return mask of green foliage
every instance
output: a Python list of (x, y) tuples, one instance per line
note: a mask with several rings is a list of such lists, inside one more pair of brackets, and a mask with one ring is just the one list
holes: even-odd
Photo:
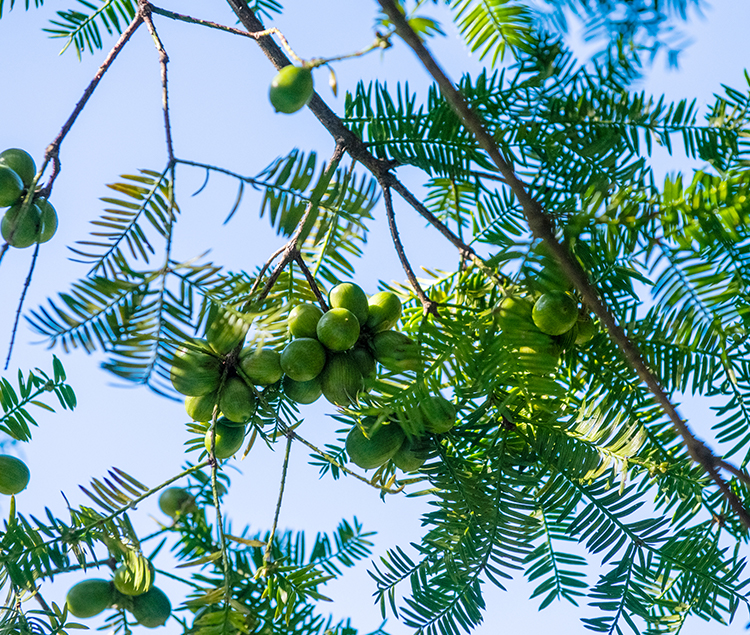
[(18, 375), (18, 390), (5, 378), (0, 379), (0, 405), (4, 413), (0, 417), (0, 431), (17, 440), (27, 442), (31, 440), (31, 432), (29, 425), (39, 425), (27, 409), (29, 405), (49, 411), (54, 412), (53, 407), (38, 398), (48, 392), (54, 393), (63, 409), (74, 409), (77, 402), (73, 389), (66, 383), (66, 374), (62, 364), (57, 357), (53, 356), (53, 373), (52, 378), (40, 369), (36, 369), (36, 373), (30, 371), (25, 379), (20, 369)]
[(136, 14), (137, 4), (134, 0), (78, 0), (79, 8), (57, 12), (58, 20), (51, 20), (51, 26), (44, 30), (54, 38), (62, 38), (67, 40), (63, 50), (73, 45), (80, 60), (82, 52), (88, 51), (93, 54), (97, 50), (101, 50), (104, 46), (102, 34), (102, 28), (110, 36), (116, 33), (121, 34), (127, 24), (131, 22)]
[[(595, 632), (677, 633), (690, 617), (727, 622), (750, 605), (744, 548), (748, 533), (725, 496), (728, 489), (746, 506), (750, 493), (743, 471), (750, 462), (750, 215), (749, 143), (750, 101), (747, 91), (726, 87), (703, 116), (695, 100), (671, 102), (632, 89), (642, 70), (638, 51), (656, 50), (659, 34), (690, 5), (686, 0), (671, 2), (648, 23), (646, 2), (632, 2), (625, 20), (611, 1), (550, 3), (550, 15), (510, 0), (452, 0), (453, 20), (468, 47), (493, 65), (510, 49), (516, 58), (505, 70), (463, 76), (457, 86), (549, 221), (552, 230), (673, 402), (688, 396), (715, 400), (716, 471), (732, 456), (740, 462), (721, 486), (693, 461), (685, 443), (626, 358), (566, 279), (547, 243), (532, 235), (518, 195), (435, 86), (422, 97), (403, 85), (361, 81), (346, 98), (344, 122), (351, 157), (328, 167), (314, 151), (291, 150), (249, 176), (220, 166), (174, 158), (162, 169), (122, 175), (91, 235), (73, 250), (91, 271), (57, 298), (29, 314), (30, 324), (54, 347), (104, 352), (106, 368), (118, 377), (175, 397), (168, 377), (176, 349), (204, 333), (209, 309), (226, 309), (250, 323), (248, 342), (280, 349), (288, 340), (287, 315), (299, 302), (314, 302), (341, 280), (354, 279), (374, 222), (381, 189), (404, 194), (395, 176), (403, 165), (422, 181), (424, 206), (413, 206), (460, 249), (450, 271), (423, 270), (419, 285), (390, 283), (405, 306), (398, 330), (412, 338), (423, 362), (415, 371), (381, 371), (354, 405), (337, 411), (338, 435), (317, 448), (298, 435), (305, 409), (287, 399), (279, 383), (256, 390), (258, 405), (247, 425), (246, 453), (260, 441), (273, 449), (281, 439), (310, 446), (312, 463), (332, 482), (353, 474), (388, 495), (403, 493), (429, 500), (420, 542), (394, 546), (370, 569), (381, 609), (422, 635), (470, 632), (483, 623), (487, 584), (504, 589), (511, 577), (526, 576), (542, 609), (559, 599), (582, 605), (583, 626)], [(17, 601), (48, 579), (76, 568), (132, 559), (152, 543), (151, 559), (167, 544), (180, 563), (179, 575), (192, 589), (177, 618), (184, 632), (200, 635), (275, 633), (356, 635), (353, 626), (320, 613), (326, 583), (372, 555), (372, 536), (355, 519), (307, 544), (303, 532), (253, 529), (234, 530), (221, 512), (230, 481), (223, 467), (206, 461), (151, 489), (117, 468), (83, 489), (94, 505), (71, 508), (64, 522), (47, 509), (44, 521), (12, 510), (0, 537), (0, 584)], [(258, 192), (259, 211), (286, 245), (258, 257), (254, 270), (233, 272), (199, 257), (179, 263), (172, 254), (173, 227), (180, 221), (177, 182), (195, 168), (234, 179), (237, 198), (214, 222), (235, 222), (250, 191)], [(427, 461), (406, 477), (390, 461), (364, 477), (348, 460), (343, 436), (370, 418), (402, 427), (409, 441), (422, 441)], [(38, 396), (53, 390), (64, 409), (76, 404), (57, 359), (52, 379), (38, 369), (13, 385), (2, 379), (0, 430), (19, 440), (30, 440), (29, 404), (48, 407)], [(51, 33), (91, 53), (103, 46), (102, 32), (119, 33), (136, 8), (131, 1), (80, 2), (86, 11), (60, 11)], [(507, 298), (531, 304), (550, 287), (569, 290), (594, 335), (580, 343), (572, 333), (549, 337), (522, 316), (502, 317)], [(133, 506), (182, 476), (196, 505), (148, 537), (139, 537), (130, 522)], [(608, 35), (600, 55), (591, 63), (578, 61), (561, 39), (565, 9), (581, 14), (590, 37)], [(458, 419), (451, 430), (428, 435), (420, 403), (438, 393), (451, 402)], [(442, 27), (417, 4), (400, 7), (420, 38), (440, 36)], [(703, 168), (656, 178), (655, 147)], [(204, 435), (213, 422), (189, 423), (186, 450), (205, 456)], [(35, 622), (37, 614), (17, 611), (0, 615), (0, 629)], [(73, 627), (55, 606), (38, 630), (56, 632)], [(106, 617), (110, 629), (129, 631), (127, 606)], [(268, 17), (282, 8), (275, 0), (259, 0), (247, 6)], [(386, 50), (393, 25), (379, 14)], [(421, 292), (438, 307), (434, 313), (423, 309)], [(221, 368), (232, 369), (231, 351)]]

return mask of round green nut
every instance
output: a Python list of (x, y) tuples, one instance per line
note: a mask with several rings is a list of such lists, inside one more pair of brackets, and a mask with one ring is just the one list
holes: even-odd
[(352, 312), (357, 319), (360, 325), (364, 325), (368, 319), (369, 311), (368, 299), (365, 293), (358, 285), (351, 283), (340, 283), (332, 288), (328, 296), (330, 308), (343, 308)]
[(195, 498), (185, 489), (178, 487), (171, 487), (164, 490), (159, 496), (158, 503), (160, 510), (165, 514), (173, 518), (196, 511)]
[(292, 336), (299, 338), (303, 337), (310, 338), (317, 338), (317, 326), (318, 322), (324, 313), (319, 306), (311, 304), (302, 304), (296, 306), (290, 311), (287, 322), (289, 330)]
[(577, 324), (578, 329), (576, 335), (575, 344), (580, 346), (588, 343), (595, 336), (597, 329), (593, 321), (587, 317), (583, 319), (579, 318)]
[(251, 346), (247, 346), (240, 351), (239, 362), (240, 369), (252, 384), (264, 386), (274, 384), (282, 378), (283, 374), (283, 370), (281, 366), (281, 356), (279, 352), (270, 348), (256, 348)]
[(310, 404), (314, 402), (322, 396), (322, 390), (320, 376), (314, 378), (308, 381), (301, 382), (293, 380), (289, 376), (285, 376), (282, 381), (282, 388), (285, 395), (294, 402), (305, 405)]
[(202, 396), (216, 391), (219, 386), (221, 378), (221, 362), (215, 355), (208, 351), (208, 343), (204, 340), (194, 340), (189, 347), (183, 347), (176, 351), (170, 373), (170, 377), (174, 388), (180, 393), (187, 396)]
[(15, 204), (20, 199), (24, 189), (24, 185), (20, 176), (12, 169), (5, 165), (0, 165), (0, 207), (7, 207)]
[(323, 395), (332, 404), (344, 407), (357, 402), (359, 394), (364, 390), (364, 380), (356, 361), (346, 352), (332, 354), (320, 376)]
[(210, 455), (212, 438), (215, 436), (215, 441), (214, 455), (218, 459), (223, 459), (228, 458), (235, 454), (241, 447), (245, 436), (245, 426), (229, 426), (217, 421), (215, 425), (215, 435), (212, 432), (210, 428), (206, 431), (204, 443), (205, 448)]
[(28, 468), (24, 462), (17, 458), (9, 455), (0, 455), (0, 494), (9, 495), (14, 495), (19, 493), (27, 487), (30, 479), (30, 473)]
[(120, 593), (127, 596), (136, 596), (145, 593), (151, 588), (155, 574), (154, 567), (148, 559), (139, 555), (128, 562), (119, 566), (116, 570), (113, 579), (113, 583), (116, 590)]
[[(346, 439), (346, 451), (351, 461), (362, 469), (370, 469), (379, 467), (392, 458), (403, 443), (405, 436), (403, 431), (396, 423), (382, 424), (369, 439), (363, 432), (359, 425), (355, 425), (349, 432)], [(368, 430), (372, 429), (371, 425)]]
[(375, 378), (377, 370), (377, 364), (373, 356), (365, 347), (356, 346), (349, 351), (347, 353), (356, 364), (366, 383)]
[(249, 328), (249, 324), (242, 315), (213, 304), (208, 315), (206, 329), (206, 339), (210, 347), (219, 355), (226, 355), (243, 342)]
[(165, 593), (156, 587), (152, 587), (148, 592), (133, 598), (131, 611), (138, 623), (148, 628), (156, 628), (165, 624), (171, 613), (171, 603)]
[(30, 154), (21, 149), (15, 148), (9, 148), (0, 153), (0, 165), (5, 166), (13, 170), (19, 177), (26, 188), (30, 187), (36, 174), (36, 166), (34, 161)]
[(454, 405), (448, 400), (440, 395), (431, 395), (420, 401), (420, 408), (424, 417), (424, 423), (426, 431), (436, 434), (443, 434), (449, 431), (454, 426), (456, 419), (456, 410)]
[(111, 581), (100, 579), (88, 579), (80, 582), (71, 587), (67, 593), (66, 600), (68, 611), (77, 618), (87, 618), (95, 616), (111, 606), (115, 600), (114, 587)]
[(55, 235), (58, 227), (58, 217), (55, 209), (45, 197), (37, 197), (34, 202), (40, 210), (41, 215), (40, 217), (41, 225), (37, 241), (40, 244), (47, 242)]
[(493, 313), (498, 325), (502, 331), (510, 331), (527, 330), (531, 328), (535, 328), (532, 317), (533, 307), (533, 303), (526, 298), (513, 296), (507, 296), (493, 309)]
[(254, 390), (241, 378), (237, 376), (230, 376), (225, 382), (220, 394), (219, 403), (219, 409), (229, 420), (238, 423), (246, 423), (253, 415), (257, 407), (257, 399)]
[(549, 335), (560, 335), (571, 329), (578, 319), (578, 310), (576, 301), (568, 293), (561, 291), (551, 291), (541, 295), (533, 306), (532, 317), (535, 325), (543, 332)]
[(272, 80), (269, 92), (269, 99), (276, 112), (290, 114), (296, 112), (305, 106), (313, 95), (314, 87), (312, 73), (309, 68), (288, 65), (281, 69)]
[(377, 333), (371, 341), (370, 346), (376, 360), (387, 369), (396, 372), (410, 370), (415, 371), (419, 369), (421, 364), (419, 348), (417, 344), (407, 336), (397, 331), (390, 330)]
[(217, 402), (217, 394), (213, 392), (205, 395), (197, 396), (190, 396), (185, 398), (185, 408), (188, 415), (193, 421), (204, 422), (210, 421), (213, 417), (214, 409)]
[(36, 243), (40, 235), (41, 225), (41, 212), (38, 206), (34, 203), (26, 205), (21, 200), (6, 211), (0, 225), (0, 232), (5, 240), (13, 247), (20, 249), (26, 248)]
[(405, 438), (403, 442), (391, 459), (394, 465), (404, 472), (412, 472), (418, 469), (423, 465), (427, 458), (429, 446), (426, 438), (416, 438), (411, 439)]
[(285, 374), (295, 381), (302, 382), (308, 381), (318, 376), (325, 366), (326, 358), (325, 350), (318, 340), (311, 338), (298, 338), (290, 342), (281, 353), (280, 360), (281, 367)]
[(343, 308), (333, 308), (326, 312), (317, 324), (317, 338), (325, 347), (332, 351), (343, 351), (347, 350), (355, 345), (360, 335), (360, 324), (355, 315), (347, 309)]
[(384, 291), (375, 294), (369, 298), (368, 305), (368, 318), (366, 322), (366, 328), (371, 332), (375, 333), (389, 330), (396, 326), (402, 314), (402, 304), (397, 295), (391, 292)]

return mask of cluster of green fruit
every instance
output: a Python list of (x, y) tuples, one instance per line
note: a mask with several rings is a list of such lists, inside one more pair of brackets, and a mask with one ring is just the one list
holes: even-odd
[(0, 455), (0, 494), (9, 495), (13, 495), (17, 494), (26, 488), (30, 479), (30, 472), (24, 462), (15, 457), (7, 455)]
[(431, 436), (444, 434), (451, 430), (456, 421), (456, 408), (450, 401), (440, 395), (431, 395), (420, 400), (419, 407), (408, 413), (409, 427), (411, 435), (406, 434), (396, 418), (392, 418), (377, 425), (378, 419), (373, 416), (364, 417), (361, 425), (354, 425), (348, 434), (345, 445), (347, 453), (351, 461), (362, 469), (378, 468), (390, 460), (398, 468), (405, 472), (411, 472), (420, 468), (428, 457)]
[(559, 362), (560, 353), (572, 347), (587, 344), (596, 334), (596, 326), (589, 316), (579, 310), (577, 302), (569, 292), (560, 290), (552, 290), (541, 294), (534, 302), (524, 297), (508, 296), (500, 302), (495, 311), (497, 321), (502, 331), (512, 337), (512, 342), (517, 345), (518, 353), (532, 368), (542, 374), (548, 374), (554, 372)]
[(179, 393), (186, 395), (185, 406), (187, 413), (194, 421), (207, 422), (212, 420), (215, 407), (224, 415), (217, 420), (212, 433), (210, 428), (206, 433), (205, 446), (210, 453), (213, 441), (215, 457), (221, 459), (230, 457), (240, 448), (245, 435), (247, 421), (253, 416), (259, 402), (255, 386), (267, 386), (277, 383), (282, 376), (279, 353), (268, 348), (244, 347), (237, 353), (243, 342), (249, 326), (241, 314), (214, 308), (209, 312), (205, 339), (195, 339), (187, 346), (179, 349), (174, 357), (170, 375), (173, 386)]
[(29, 190), (36, 175), (36, 166), (32, 157), (22, 149), (10, 148), (0, 153), (0, 207), (10, 207), (3, 216), (0, 228), (3, 239), (15, 248), (25, 248), (37, 243), (44, 243), (51, 239), (57, 230), (58, 220), (56, 211), (46, 198), (32, 192), (32, 201), (27, 201)]
[(376, 361), (390, 371), (417, 370), (421, 361), (417, 344), (405, 335), (391, 329), (400, 319), (402, 309), (400, 299), (391, 292), (377, 293), (369, 299), (361, 288), (351, 283), (342, 283), (334, 287), (329, 294), (330, 311), (324, 312), (313, 304), (300, 304), (289, 313), (288, 326), (293, 338), (281, 353), (269, 348), (242, 347), (249, 326), (243, 315), (225, 310), (212, 310), (209, 314), (204, 339), (196, 339), (175, 353), (170, 375), (175, 390), (186, 396), (185, 406), (190, 418), (200, 422), (211, 421), (216, 407), (221, 414), (214, 427), (206, 432), (205, 446), (210, 453), (212, 441), (216, 458), (228, 458), (240, 448), (245, 435), (245, 427), (258, 407), (258, 387), (270, 386), (280, 381), (286, 397), (300, 404), (310, 404), (323, 395), (334, 405), (345, 406), (354, 403), (377, 373)]
[(154, 571), (152, 564), (144, 556), (136, 556), (127, 564), (120, 565), (115, 572), (112, 580), (90, 579), (80, 582), (71, 587), (66, 597), (69, 612), (79, 618), (87, 618), (95, 616), (112, 607), (123, 608), (131, 612), (138, 623), (149, 628), (154, 628), (164, 625), (171, 613), (171, 604), (165, 593), (153, 585)]
[(418, 369), (421, 364), (418, 345), (407, 336), (392, 329), (400, 319), (402, 308), (399, 298), (391, 292), (380, 292), (369, 298), (359, 286), (351, 283), (341, 283), (332, 288), (328, 297), (330, 309), (324, 313), (318, 306), (311, 304), (299, 304), (289, 314), (288, 327), (293, 339), (281, 353), (281, 365), (285, 375), (282, 384), (285, 394), (293, 401), (303, 404), (313, 403), (322, 395), (332, 404), (345, 407), (357, 402), (359, 395), (367, 389), (377, 372), (377, 362), (387, 369), (396, 372)]
[(296, 112), (305, 106), (312, 97), (314, 90), (312, 73), (310, 68), (303, 66), (286, 65), (272, 80), (269, 92), (269, 100), (276, 111), (289, 114)]

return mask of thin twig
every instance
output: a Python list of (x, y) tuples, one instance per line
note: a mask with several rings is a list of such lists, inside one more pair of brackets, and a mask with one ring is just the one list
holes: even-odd
[(122, 34), (97, 71), (92, 80), (85, 90), (81, 98), (77, 103), (72, 113), (56, 137), (46, 149), (43, 164), (40, 169), (41, 173), (51, 159), (53, 163), (53, 169), (47, 183), (39, 193), (48, 199), (54, 182), (58, 175), (61, 167), (59, 156), (60, 145), (70, 130), (103, 77), (127, 42), (143, 21), (140, 9)]
[(265, 565), (270, 565), (272, 558), (272, 552), (273, 542), (278, 524), (285, 486), (293, 437), (289, 435), (286, 443), (284, 460), (282, 468), (282, 472), (278, 495), (273, 522), (265, 549), (263, 559)]
[[(333, 153), (320, 180), (312, 194), (302, 217), (298, 223), (294, 233), (290, 239), (281, 250), (283, 256), (267, 280), (265, 285), (258, 297), (249, 299), (242, 311), (248, 310), (252, 304), (256, 304), (263, 301), (268, 295), (283, 271), (290, 262), (295, 261), (299, 253), (299, 246), (303, 232), (307, 226), (307, 221), (311, 214), (318, 206), (343, 156), (345, 150), (343, 144), (337, 143)], [(316, 285), (311, 287), (321, 303), (321, 308), (327, 311), (327, 305)], [(278, 250), (271, 259), (275, 258), (279, 254)]]
[(431, 314), (438, 317), (437, 304), (427, 296), (419, 283), (407, 258), (396, 225), (392, 199), (389, 187), (381, 183), (389, 228), (392, 240), (403, 269), (411, 286), (422, 305), (424, 315)]
[(532, 234), (546, 243), (565, 274), (587, 304), (605, 326), (611, 338), (620, 349), (628, 362), (651, 392), (657, 402), (668, 416), (674, 428), (682, 437), (689, 454), (693, 460), (702, 466), (722, 492), (730, 505), (745, 526), (750, 528), (750, 515), (739, 499), (723, 480), (716, 469), (719, 460), (703, 442), (695, 437), (672, 403), (656, 377), (643, 360), (637, 348), (620, 327), (602, 301), (579, 264), (558, 241), (555, 235), (552, 221), (503, 157), (491, 134), (486, 130), (481, 120), (469, 107), (463, 96), (443, 71), (421, 40), (406, 21), (393, 0), (377, 0), (394, 25), (398, 34), (414, 52), (438, 85), (445, 99), (495, 164), (522, 207)]
[(326, 298), (322, 293), (314, 277), (310, 271), (299, 252), (295, 256), (294, 260), (299, 266), (305, 277), (322, 310), (325, 312), (329, 309)]
[(4, 369), (7, 370), (10, 362), (22, 310), (25, 298), (31, 282), (37, 259), (40, 246), (40, 244), (36, 242), (28, 274), (26, 278), (18, 305), (14, 322), (12, 329), (10, 341)]
[(164, 118), (164, 122), (168, 159), (172, 166), (174, 163), (174, 156), (169, 109), (168, 76), (167, 66), (169, 61), (168, 55), (159, 37), (151, 17), (152, 7), (146, 0), (139, 0), (140, 11), (143, 19), (146, 24), (154, 42), (159, 55), (159, 60), (161, 72), (162, 94), (162, 103)]

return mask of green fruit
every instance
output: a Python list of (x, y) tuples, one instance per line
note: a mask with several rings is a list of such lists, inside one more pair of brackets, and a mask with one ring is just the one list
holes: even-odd
[(360, 325), (364, 325), (368, 319), (369, 309), (367, 296), (359, 286), (352, 283), (340, 283), (332, 288), (328, 297), (331, 308), (343, 308), (352, 312), (357, 319)]
[(311, 304), (302, 304), (293, 308), (290, 312), (288, 318), (288, 328), (293, 337), (302, 338), (317, 338), (317, 326), (318, 322), (323, 315), (323, 311), (319, 306)]
[[(245, 426), (231, 426), (223, 424), (220, 420), (215, 423), (215, 451), (214, 456), (218, 459), (223, 459), (228, 458), (235, 454), (241, 447), (244, 439), (245, 431)], [(206, 449), (210, 455), (211, 449), (212, 432), (210, 428), (206, 432), (204, 444)]]
[(596, 326), (591, 318), (587, 318), (583, 319), (579, 319), (577, 323), (577, 332), (575, 342), (576, 345), (583, 345), (588, 343), (593, 338), (596, 333)]
[(388, 330), (376, 334), (371, 341), (371, 349), (376, 360), (387, 369), (396, 372), (410, 370), (417, 371), (421, 365), (419, 348), (417, 344), (407, 336), (397, 331)]
[(534, 305), (532, 313), (532, 317), (535, 324), (541, 331), (550, 335), (560, 335), (571, 329), (578, 319), (578, 311), (576, 301), (567, 293), (560, 291), (551, 291), (541, 295)]
[(271, 103), (276, 111), (290, 114), (296, 112), (306, 105), (312, 96), (314, 91), (313, 79), (311, 69), (289, 65), (281, 69), (271, 82), (269, 97)]
[(241, 314), (235, 313), (227, 309), (213, 305), (209, 312), (206, 328), (206, 338), (210, 347), (219, 355), (225, 355), (242, 344), (249, 329), (249, 325)]
[[(352, 462), (363, 469), (377, 468), (385, 463), (395, 455), (405, 438), (404, 431), (395, 423), (381, 425), (370, 438), (366, 437), (359, 425), (355, 425), (348, 434), (346, 440), (346, 451)], [(369, 425), (368, 430), (373, 429)]]
[(138, 596), (133, 599), (131, 611), (135, 619), (142, 625), (149, 628), (156, 628), (165, 624), (171, 613), (171, 604), (165, 593), (156, 587), (152, 587), (148, 592)]
[(101, 579), (89, 579), (78, 583), (71, 587), (67, 593), (66, 600), (69, 612), (77, 618), (88, 618), (97, 615), (109, 607), (115, 602), (113, 582)]
[(116, 570), (113, 579), (115, 589), (120, 593), (127, 596), (136, 596), (145, 593), (151, 588), (155, 574), (153, 566), (149, 560), (143, 556), (139, 555), (128, 559), (128, 562), (119, 566)]
[(343, 351), (349, 349), (357, 342), (360, 332), (360, 324), (355, 315), (347, 309), (343, 308), (333, 308), (326, 312), (317, 324), (317, 337), (320, 342), (330, 350), (335, 351)]
[(257, 399), (254, 390), (246, 384), (244, 380), (236, 376), (232, 376), (227, 379), (222, 389), (219, 401), (219, 408), (224, 415), (231, 421), (239, 423), (245, 423), (251, 418), (255, 411), (257, 406)]
[(38, 237), (37, 242), (41, 244), (50, 240), (56, 232), (58, 227), (58, 217), (55, 209), (44, 197), (39, 197), (34, 201), (40, 210), (41, 214), (40, 219), (41, 225)]
[(285, 376), (282, 381), (282, 388), (286, 396), (294, 402), (302, 404), (309, 404), (315, 402), (322, 394), (322, 389), (320, 377), (313, 378), (312, 380), (301, 382), (293, 380), (289, 376)]
[(269, 348), (256, 348), (248, 346), (242, 349), (239, 358), (239, 365), (242, 372), (244, 372), (250, 382), (256, 385), (271, 385), (276, 383), (282, 378), (283, 372), (280, 362), (281, 356), (279, 352)]
[(15, 204), (20, 199), (24, 189), (23, 181), (17, 173), (9, 167), (5, 165), (0, 165), (0, 207), (7, 207)]
[(188, 415), (193, 421), (206, 422), (212, 420), (215, 406), (217, 402), (217, 396), (214, 391), (205, 395), (197, 396), (190, 396), (185, 399), (185, 408)]
[(420, 408), (424, 417), (424, 423), (426, 431), (436, 434), (442, 434), (447, 432), (454, 426), (456, 419), (456, 409), (452, 402), (439, 395), (432, 395), (420, 401)]
[(185, 489), (178, 487), (171, 487), (164, 490), (159, 496), (158, 503), (160, 510), (165, 514), (175, 519), (179, 515), (191, 513), (196, 511), (195, 500), (193, 496)]
[(218, 358), (207, 351), (207, 343), (203, 340), (195, 340), (190, 348), (180, 348), (175, 354), (171, 369), (170, 376), (173, 386), (179, 393), (189, 396), (201, 396), (215, 391), (219, 386), (221, 378), (221, 364)]
[(532, 316), (533, 308), (533, 304), (525, 298), (511, 296), (507, 296), (496, 306), (493, 312), (497, 321), (498, 325), (502, 331), (508, 331), (527, 330), (534, 327)]
[(41, 213), (39, 208), (34, 202), (24, 207), (23, 200), (9, 208), (3, 217), (0, 229), (3, 238), (12, 246), (19, 249), (26, 248), (36, 243), (40, 235), (41, 223)]
[(26, 151), (16, 148), (11, 148), (0, 153), (0, 164), (13, 170), (19, 177), (26, 188), (30, 187), (36, 174), (36, 166), (34, 160)]
[(411, 439), (405, 438), (403, 442), (391, 459), (395, 466), (405, 472), (413, 472), (423, 465), (426, 460), (429, 449), (429, 445), (426, 438), (415, 438)]
[(19, 459), (15, 457), (7, 455), (0, 455), (0, 494), (9, 495), (13, 495), (17, 494), (26, 488), (30, 479), (30, 473), (25, 463)]
[(402, 310), (402, 305), (400, 299), (393, 292), (379, 292), (369, 298), (368, 305), (368, 318), (365, 326), (372, 332), (379, 332), (392, 329), (398, 322), (401, 316)]
[(301, 382), (308, 381), (318, 376), (325, 366), (326, 357), (324, 348), (319, 341), (311, 338), (300, 338), (291, 341), (281, 353), (280, 362), (282, 370), (293, 380)]
[(365, 380), (371, 380), (376, 376), (377, 366), (375, 359), (367, 349), (362, 347), (355, 347), (347, 352), (351, 359), (356, 363), (357, 367)]
[(328, 401), (336, 405), (344, 407), (357, 402), (358, 396), (364, 389), (364, 380), (356, 362), (348, 353), (336, 353), (330, 357), (320, 377), (323, 394)]

